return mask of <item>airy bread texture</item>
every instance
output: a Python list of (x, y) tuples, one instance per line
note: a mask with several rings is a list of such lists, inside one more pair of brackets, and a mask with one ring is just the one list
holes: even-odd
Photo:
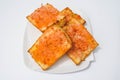
[(40, 36), (40, 37), (28, 51), (36, 62), (40, 65), (43, 70), (45, 70), (52, 66), (55, 62), (65, 54), (71, 47), (71, 41), (68, 36), (64, 31), (63, 29), (58, 26), (55, 25), (51, 27), (46, 30), (42, 36)]

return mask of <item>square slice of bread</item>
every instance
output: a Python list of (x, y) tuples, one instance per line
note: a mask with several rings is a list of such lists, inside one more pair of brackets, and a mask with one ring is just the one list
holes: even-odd
[(73, 13), (71, 9), (67, 7), (68, 8), (66, 8), (59, 13), (59, 16), (64, 16), (64, 18), (57, 23), (56, 24), (60, 25), (66, 32), (69, 36), (72, 42), (72, 48), (67, 52), (69, 57), (72, 59), (75, 64), (80, 64), (84, 59), (85, 61), (85, 59), (98, 45), (98, 44), (91, 34), (89, 33), (87, 29), (83, 26), (86, 22), (80, 15)]
[(82, 24), (74, 18), (72, 18), (69, 22), (69, 24), (68, 24), (63, 28), (69, 36), (72, 42), (72, 48), (67, 52), (69, 57), (73, 60), (75, 64), (79, 64), (86, 59), (86, 58), (98, 45), (98, 44), (94, 38)]
[(60, 17), (59, 22), (60, 24), (61, 22), (61, 18), (63, 23), (64, 20), (64, 24), (66, 21), (66, 25), (68, 23), (70, 19), (75, 18), (79, 23), (83, 24), (87, 23), (86, 22), (81, 16), (77, 14), (72, 12), (72, 10), (68, 7), (67, 7), (61, 11), (58, 16), (59, 19)]
[(47, 26), (49, 26), (54, 23), (56, 22), (58, 14), (59, 14), (59, 11), (54, 7), (50, 4), (47, 3), (46, 5), (42, 5), (41, 7), (37, 9), (32, 13), (26, 17), (36, 28), (43, 32), (49, 27)]
[(34, 44), (28, 51), (31, 55), (32, 57), (36, 62), (37, 63), (40, 65), (43, 70), (45, 70), (49, 68), (59, 59), (71, 48), (71, 41), (67, 34), (65, 33), (63, 29), (58, 26), (54, 25), (54, 26), (48, 28), (39, 38)]

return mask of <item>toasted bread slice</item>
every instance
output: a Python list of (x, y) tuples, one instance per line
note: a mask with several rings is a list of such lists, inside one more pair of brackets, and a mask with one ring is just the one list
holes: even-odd
[(75, 64), (80, 64), (84, 59), (85, 61), (85, 59), (98, 45), (98, 44), (94, 38), (93, 37), (83, 25), (75, 18), (71, 18), (71, 20), (69, 20), (68, 24), (65, 26), (63, 28), (69, 36), (72, 42), (72, 48), (67, 52), (69, 57), (73, 60)]
[[(81, 16), (75, 13), (73, 13), (71, 9), (67, 7), (61, 11), (58, 16), (59, 19), (60, 17), (59, 23), (63, 22), (64, 20), (64, 25), (66, 21), (66, 25), (72, 18), (74, 18), (80, 23), (84, 25), (86, 22)], [(62, 20), (61, 21), (61, 19), (62, 19)], [(63, 25), (63, 27), (64, 27), (64, 26)]]
[(28, 51), (31, 55), (34, 60), (40, 65), (43, 70), (45, 70), (52, 66), (55, 62), (65, 54), (71, 47), (71, 41), (67, 34), (65, 33), (63, 29), (58, 26), (54, 25), (54, 26), (48, 28), (40, 37)]
[(67, 52), (69, 57), (73, 60), (75, 64), (80, 64), (84, 59), (85, 61), (85, 59), (91, 52), (92, 51), (96, 48), (98, 44), (92, 36), (83, 25), (87, 22), (79, 15), (72, 12), (73, 11), (68, 8), (68, 7), (66, 8), (59, 13), (60, 14), (58, 15), (63, 17), (64, 15), (64, 18), (58, 22), (56, 24), (61, 26), (66, 32), (69, 36), (72, 42), (72, 48)]
[(59, 11), (50, 4), (47, 3), (46, 5), (42, 5), (41, 7), (37, 9), (31, 14), (26, 17), (33, 25), (41, 31), (44, 32), (48, 27), (49, 26), (54, 23), (56, 22), (58, 14), (59, 14)]

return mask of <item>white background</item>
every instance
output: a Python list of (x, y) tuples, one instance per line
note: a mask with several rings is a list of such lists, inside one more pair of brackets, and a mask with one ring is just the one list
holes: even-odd
[[(120, 42), (120, 0), (69, 0), (21, 0), (0, 0), (0, 80), (120, 80), (120, 46), (119, 48)], [(39, 7), (42, 3), (47, 3), (47, 2), (52, 4), (60, 10), (66, 7), (69, 7), (77, 12), (77, 10), (81, 10), (85, 11), (87, 15), (90, 19), (92, 26), (95, 39), (97, 40), (100, 45), (99, 46), (95, 51), (95, 58), (96, 58), (95, 62), (93, 62), (89, 68), (83, 71), (74, 73), (66, 74), (54, 74), (42, 73), (31, 70), (25, 66), (23, 58), (23, 39), (27, 21), (25, 17), (31, 12), (35, 9)]]

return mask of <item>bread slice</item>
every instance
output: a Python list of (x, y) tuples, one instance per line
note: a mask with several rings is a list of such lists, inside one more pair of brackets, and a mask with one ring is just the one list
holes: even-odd
[(40, 65), (43, 70), (45, 70), (49, 68), (60, 58), (71, 48), (71, 41), (67, 34), (65, 33), (63, 29), (58, 26), (54, 25), (54, 26), (48, 28), (39, 38), (34, 44), (28, 51), (31, 55), (34, 60)]
[(63, 28), (69, 36), (72, 42), (72, 47), (67, 53), (69, 57), (73, 60), (75, 64), (79, 64), (84, 60), (85, 60), (88, 55), (98, 46), (98, 44), (94, 38), (93, 37), (84, 26), (80, 23), (78, 23), (80, 22), (76, 20), (78, 19), (72, 18), (66, 26), (63, 27), (65, 28)]
[(87, 22), (79, 15), (74, 13), (73, 13), (71, 9), (67, 7), (68, 8), (66, 8), (59, 13), (59, 16), (64, 16), (64, 18), (57, 23), (57, 24), (61, 26), (69, 36), (72, 42), (72, 48), (67, 52), (68, 56), (72, 59), (75, 64), (80, 64), (84, 59), (85, 61), (85, 59), (98, 45), (98, 44), (93, 37), (83, 25)]
[(58, 14), (59, 14), (59, 11), (54, 7), (50, 4), (47, 3), (46, 5), (42, 5), (41, 7), (37, 9), (31, 14), (26, 17), (33, 25), (41, 31), (44, 32), (48, 27), (49, 26), (54, 23), (56, 22)]
[(59, 23), (61, 23), (61, 19), (62, 19), (62, 23), (64, 19), (64, 24), (66, 21), (66, 25), (72, 18), (74, 18), (80, 23), (84, 25), (86, 22), (81, 16), (77, 14), (72, 12), (72, 10), (68, 7), (67, 7), (61, 11), (58, 16), (58, 18), (61, 18), (59, 21)]

